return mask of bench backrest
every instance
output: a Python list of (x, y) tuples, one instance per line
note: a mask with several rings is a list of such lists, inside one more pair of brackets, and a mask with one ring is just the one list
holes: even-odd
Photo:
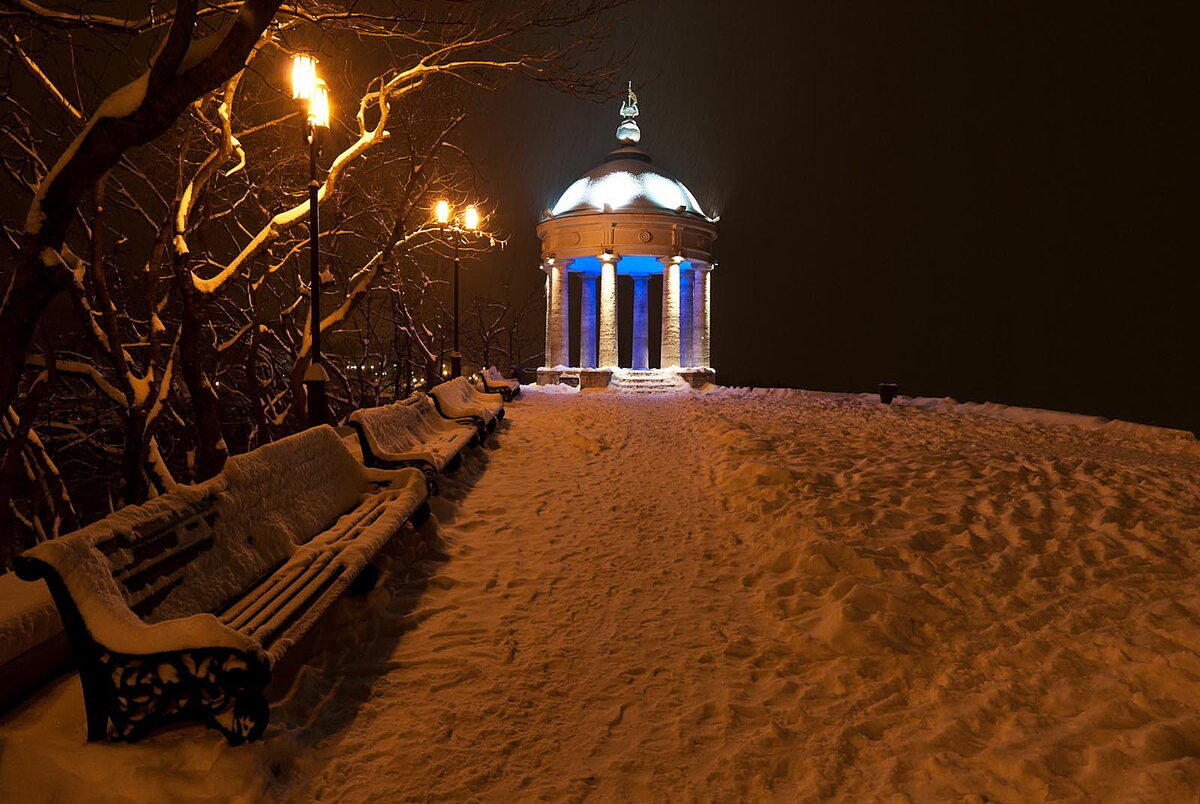
[(449, 415), (461, 415), (454, 412), (464, 408), (480, 406), (493, 410), (499, 410), (503, 405), (501, 397), (497, 394), (484, 394), (475, 390), (465, 378), (460, 377), (432, 388), (430, 393), (436, 395), (443, 405), (448, 407)]
[(426, 393), (415, 393), (403, 402), (416, 411), (417, 417), (416, 433), (424, 437), (442, 435), (448, 427), (457, 426), (439, 414), (433, 400)]
[(356, 504), (370, 487), (365, 470), (329, 425), (318, 426), (284, 438), (228, 460), (221, 476), (224, 482), (214, 502), (213, 550), (198, 556), (189, 569), (195, 575), (154, 614), (176, 616), (196, 611), (214, 611), (222, 608), (290, 557), (296, 548), (320, 533)]
[(393, 404), (356, 410), (348, 419), (360, 428), (372, 453), (401, 453), (411, 451), (419, 445), (419, 410), (406, 400)]

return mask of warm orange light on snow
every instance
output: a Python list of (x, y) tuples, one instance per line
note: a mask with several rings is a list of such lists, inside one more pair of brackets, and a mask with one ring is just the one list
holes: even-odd
[(443, 225), (449, 222), (450, 216), (450, 207), (448, 201), (444, 200), (439, 200), (436, 205), (435, 212), (435, 216), (438, 223)]
[(464, 227), (468, 230), (474, 231), (478, 229), (479, 225), (479, 214), (475, 206), (472, 205), (467, 207), (464, 213)]
[(305, 54), (294, 54), (293, 59), (292, 84), (293, 90), (293, 98), (311, 101), (317, 86), (316, 67), (316, 61), (312, 56)]

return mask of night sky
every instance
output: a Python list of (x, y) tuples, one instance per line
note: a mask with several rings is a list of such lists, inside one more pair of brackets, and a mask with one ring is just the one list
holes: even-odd
[[(1197, 77), (1194, 10), (1186, 3), (864, 3), (723, 4), (671, 1), (635, 3), (622, 11), (609, 44), (615, 53), (630, 51), (629, 72), (641, 99), (642, 144), (659, 166), (687, 183), (708, 212), (721, 215), (713, 289), (713, 362), (722, 383), (868, 392), (886, 379), (899, 382), (902, 393), (1053, 408), (1200, 431), (1194, 307), (1197, 303), (1196, 219)], [(598, 106), (521, 81), (483, 98), (465, 135), (498, 226), (512, 237), (508, 249), (473, 266), (468, 282), (482, 289), (511, 264), (528, 287), (541, 287), (535, 222), (563, 189), (613, 148), (620, 101)]]

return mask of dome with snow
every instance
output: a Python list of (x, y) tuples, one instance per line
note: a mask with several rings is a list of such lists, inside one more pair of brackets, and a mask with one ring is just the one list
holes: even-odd
[(612, 151), (600, 166), (590, 171), (569, 186), (550, 210), (553, 216), (584, 212), (635, 210), (647, 210), (704, 215), (699, 203), (689, 189), (680, 181), (653, 167), (649, 155), (635, 147), (627, 145)]

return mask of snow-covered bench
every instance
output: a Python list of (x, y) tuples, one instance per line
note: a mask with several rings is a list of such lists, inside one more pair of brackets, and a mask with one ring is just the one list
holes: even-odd
[(221, 475), (199, 486), (182, 486), (143, 505), (126, 507), (69, 535), (36, 546), (15, 559), (16, 572), (26, 580), (46, 580), (75, 652), (84, 694), (89, 739), (134, 740), (159, 725), (179, 720), (200, 720), (223, 733), (232, 745), (261, 737), (270, 713), (264, 692), (276, 664), (352, 583), (365, 590), (377, 577), (371, 559), (408, 520), (419, 521), (428, 514), (426, 483), (417, 469), (386, 471), (364, 467), (349, 453), (331, 427), (320, 426), (230, 459)]
[(442, 418), (427, 395), (415, 394), (407, 399), (393, 404), (356, 410), (349, 418), (349, 423), (357, 433), (364, 462), (369, 466), (387, 469), (410, 466), (422, 470), (432, 493), (436, 487), (436, 476), (439, 471), (457, 469), (461, 462), (463, 449), (478, 442), (479, 436), (473, 423), (460, 423)]
[(487, 368), (480, 372), (484, 393), (499, 393), (505, 402), (511, 401), (521, 393), (519, 380), (506, 378), (493, 366)]
[(498, 394), (482, 393), (478, 391), (462, 376), (433, 387), (429, 393), (439, 414), (448, 419), (472, 419), (483, 430), (494, 430), (498, 420), (504, 417), (504, 399)]

